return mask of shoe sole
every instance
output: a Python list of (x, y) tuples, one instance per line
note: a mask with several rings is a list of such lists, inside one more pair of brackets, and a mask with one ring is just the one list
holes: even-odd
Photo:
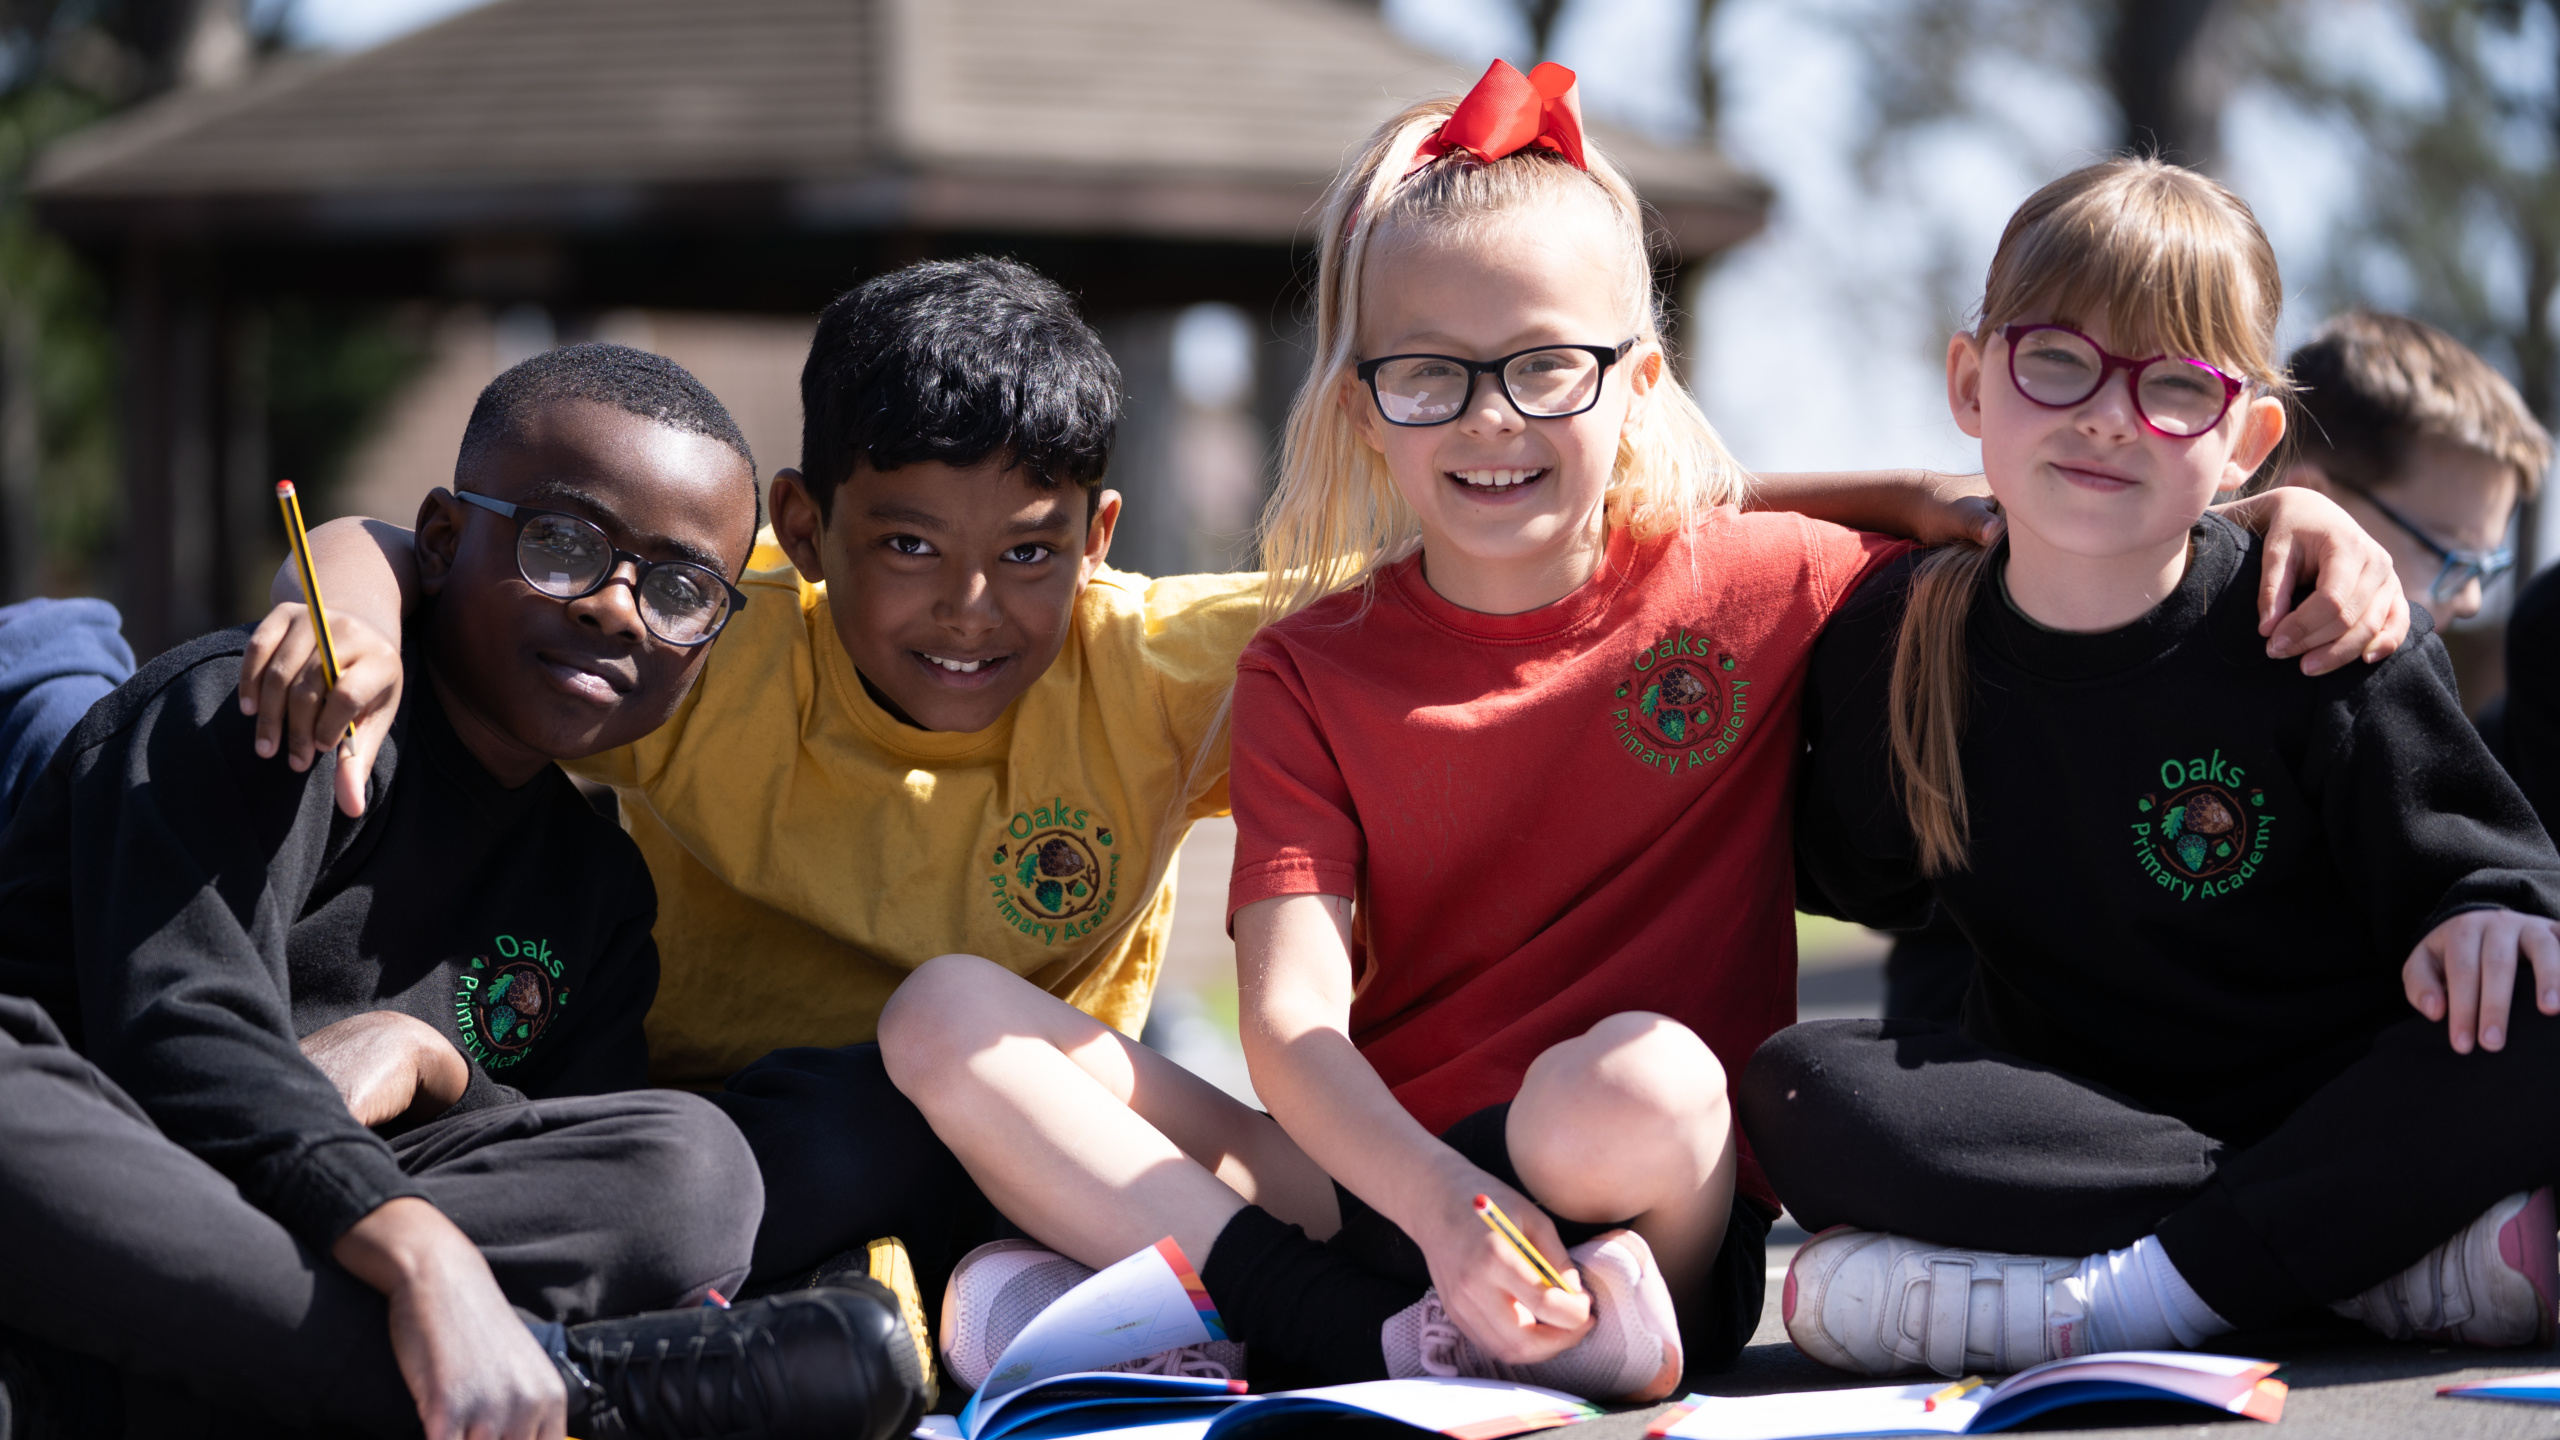
[(2556, 1212), (2554, 1190), (2548, 1186), (2534, 1191), (2523, 1208), (2499, 1228), (2498, 1245), (2501, 1260), (2527, 1280), (2535, 1292), (2537, 1303), (2537, 1327), (2534, 1345), (2551, 1345), (2560, 1326), (2560, 1232), (2555, 1231)]

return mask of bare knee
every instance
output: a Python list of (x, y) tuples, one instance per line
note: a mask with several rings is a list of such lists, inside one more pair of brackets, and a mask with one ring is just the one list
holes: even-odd
[(1514, 1113), (1523, 1105), (1572, 1114), (1579, 1122), (1613, 1128), (1682, 1123), (1721, 1113), (1727, 1104), (1725, 1072), (1710, 1048), (1689, 1028), (1662, 1015), (1637, 1011), (1610, 1015), (1580, 1036), (1548, 1048), (1528, 1069)]
[(1506, 1137), (1514, 1162), (1544, 1200), (1580, 1209), (1570, 1193), (1602, 1208), (1612, 1208), (1630, 1186), (1648, 1190), (1667, 1184), (1704, 1182), (1730, 1144), (1731, 1123), (1724, 1068), (1709, 1047), (1689, 1028), (1656, 1013), (1625, 1012), (1606, 1018), (1584, 1034), (1549, 1048), (1530, 1067), (1509, 1117)]
[(939, 1089), (1004, 1030), (1003, 1019), (1028, 982), (990, 961), (971, 954), (946, 954), (927, 961), (902, 982), (883, 1008), (878, 1029), (882, 1059), (892, 1081), (911, 1097)]

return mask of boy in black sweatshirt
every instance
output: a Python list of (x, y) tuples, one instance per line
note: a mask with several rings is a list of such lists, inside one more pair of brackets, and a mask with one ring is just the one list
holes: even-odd
[(892, 1297), (867, 1281), (729, 1309), (695, 1308), (745, 1277), (762, 1198), (753, 1156), (728, 1120), (696, 1097), (647, 1090), (643, 1019), (655, 994), (654, 891), (640, 855), (552, 764), (646, 735), (677, 708), (727, 614), (756, 524), (754, 463), (720, 402), (670, 361), (600, 344), (538, 356), (491, 383), (474, 411), (455, 479), (423, 504), (416, 542), (429, 605), (408, 660), (417, 677), (368, 776), (253, 756), (251, 703), (237, 692), (245, 629), (174, 648), (96, 706), (72, 733), (0, 843), (0, 1205), (12, 1243), (0, 1256), (5, 1392), (65, 1433), (102, 1423), (54, 1348), (120, 1368), (126, 1425), (152, 1431), (182, 1390), (287, 1424), (444, 1436), (892, 1434), (920, 1404), (920, 1366)]

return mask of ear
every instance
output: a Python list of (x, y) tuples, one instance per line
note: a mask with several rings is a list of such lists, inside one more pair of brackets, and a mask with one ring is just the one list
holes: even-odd
[(2250, 400), (2242, 413), (2240, 435), (2225, 465), (2221, 489), (2236, 489), (2245, 484), (2282, 439), (2286, 425), (2286, 407), (2281, 400), (2271, 396), (2259, 396)]
[(1626, 419), (1629, 425), (1637, 423), (1648, 410), (1656, 388), (1667, 375), (1666, 357), (1659, 346), (1647, 345), (1635, 352), (1624, 365), (1628, 372), (1629, 406)]
[(1337, 400), (1351, 424), (1353, 430), (1369, 448), (1382, 454), (1383, 446), (1380, 428), (1384, 423), (1368, 385), (1347, 371), (1337, 389)]
[(416, 519), (413, 546), (421, 593), (428, 598), (438, 596), (449, 578), (456, 561), (461, 531), (468, 515), (468, 507), (447, 488), (438, 485), (423, 499)]
[(1948, 397), (1952, 416), (1961, 431), (1969, 437), (1979, 440), (1983, 433), (1982, 387), (1985, 358), (1982, 347), (1970, 333), (1958, 332), (1951, 337), (1946, 356)]
[(1122, 505), (1122, 498), (1117, 491), (1104, 489), (1096, 496), (1079, 560), (1079, 586), (1091, 580), (1096, 572), (1105, 564)]
[[(821, 541), (826, 521), (799, 471), (784, 467), (776, 472), (769, 491), (769, 520), (777, 540), (803, 578), (812, 585), (826, 581)], [(836, 499), (843, 499), (840, 486)]]

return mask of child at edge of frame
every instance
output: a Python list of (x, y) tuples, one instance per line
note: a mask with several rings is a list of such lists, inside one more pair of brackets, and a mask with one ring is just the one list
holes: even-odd
[(392, 708), (362, 764), (260, 757), (237, 694), (247, 626), (177, 645), (92, 707), (41, 772), (0, 844), (0, 1203), (13, 1242), (0, 1255), (0, 1413), (19, 1437), (200, 1433), (588, 1437), (833, 1433), (889, 1440), (923, 1409), (922, 1358), (892, 1294), (869, 1280), (729, 1307), (719, 1302), (746, 1277), (762, 1192), (738, 1130), (702, 1098), (647, 1087), (644, 1017), (658, 982), (653, 891), (640, 854), (573, 789), (556, 762), (638, 739), (678, 708), (732, 602), (756, 525), (755, 466), (726, 408), (680, 366), (626, 347), (589, 344), (534, 357), (493, 380), (475, 406), (454, 474), (420, 509), (418, 555), (425, 601), (407, 659), (429, 680)]

